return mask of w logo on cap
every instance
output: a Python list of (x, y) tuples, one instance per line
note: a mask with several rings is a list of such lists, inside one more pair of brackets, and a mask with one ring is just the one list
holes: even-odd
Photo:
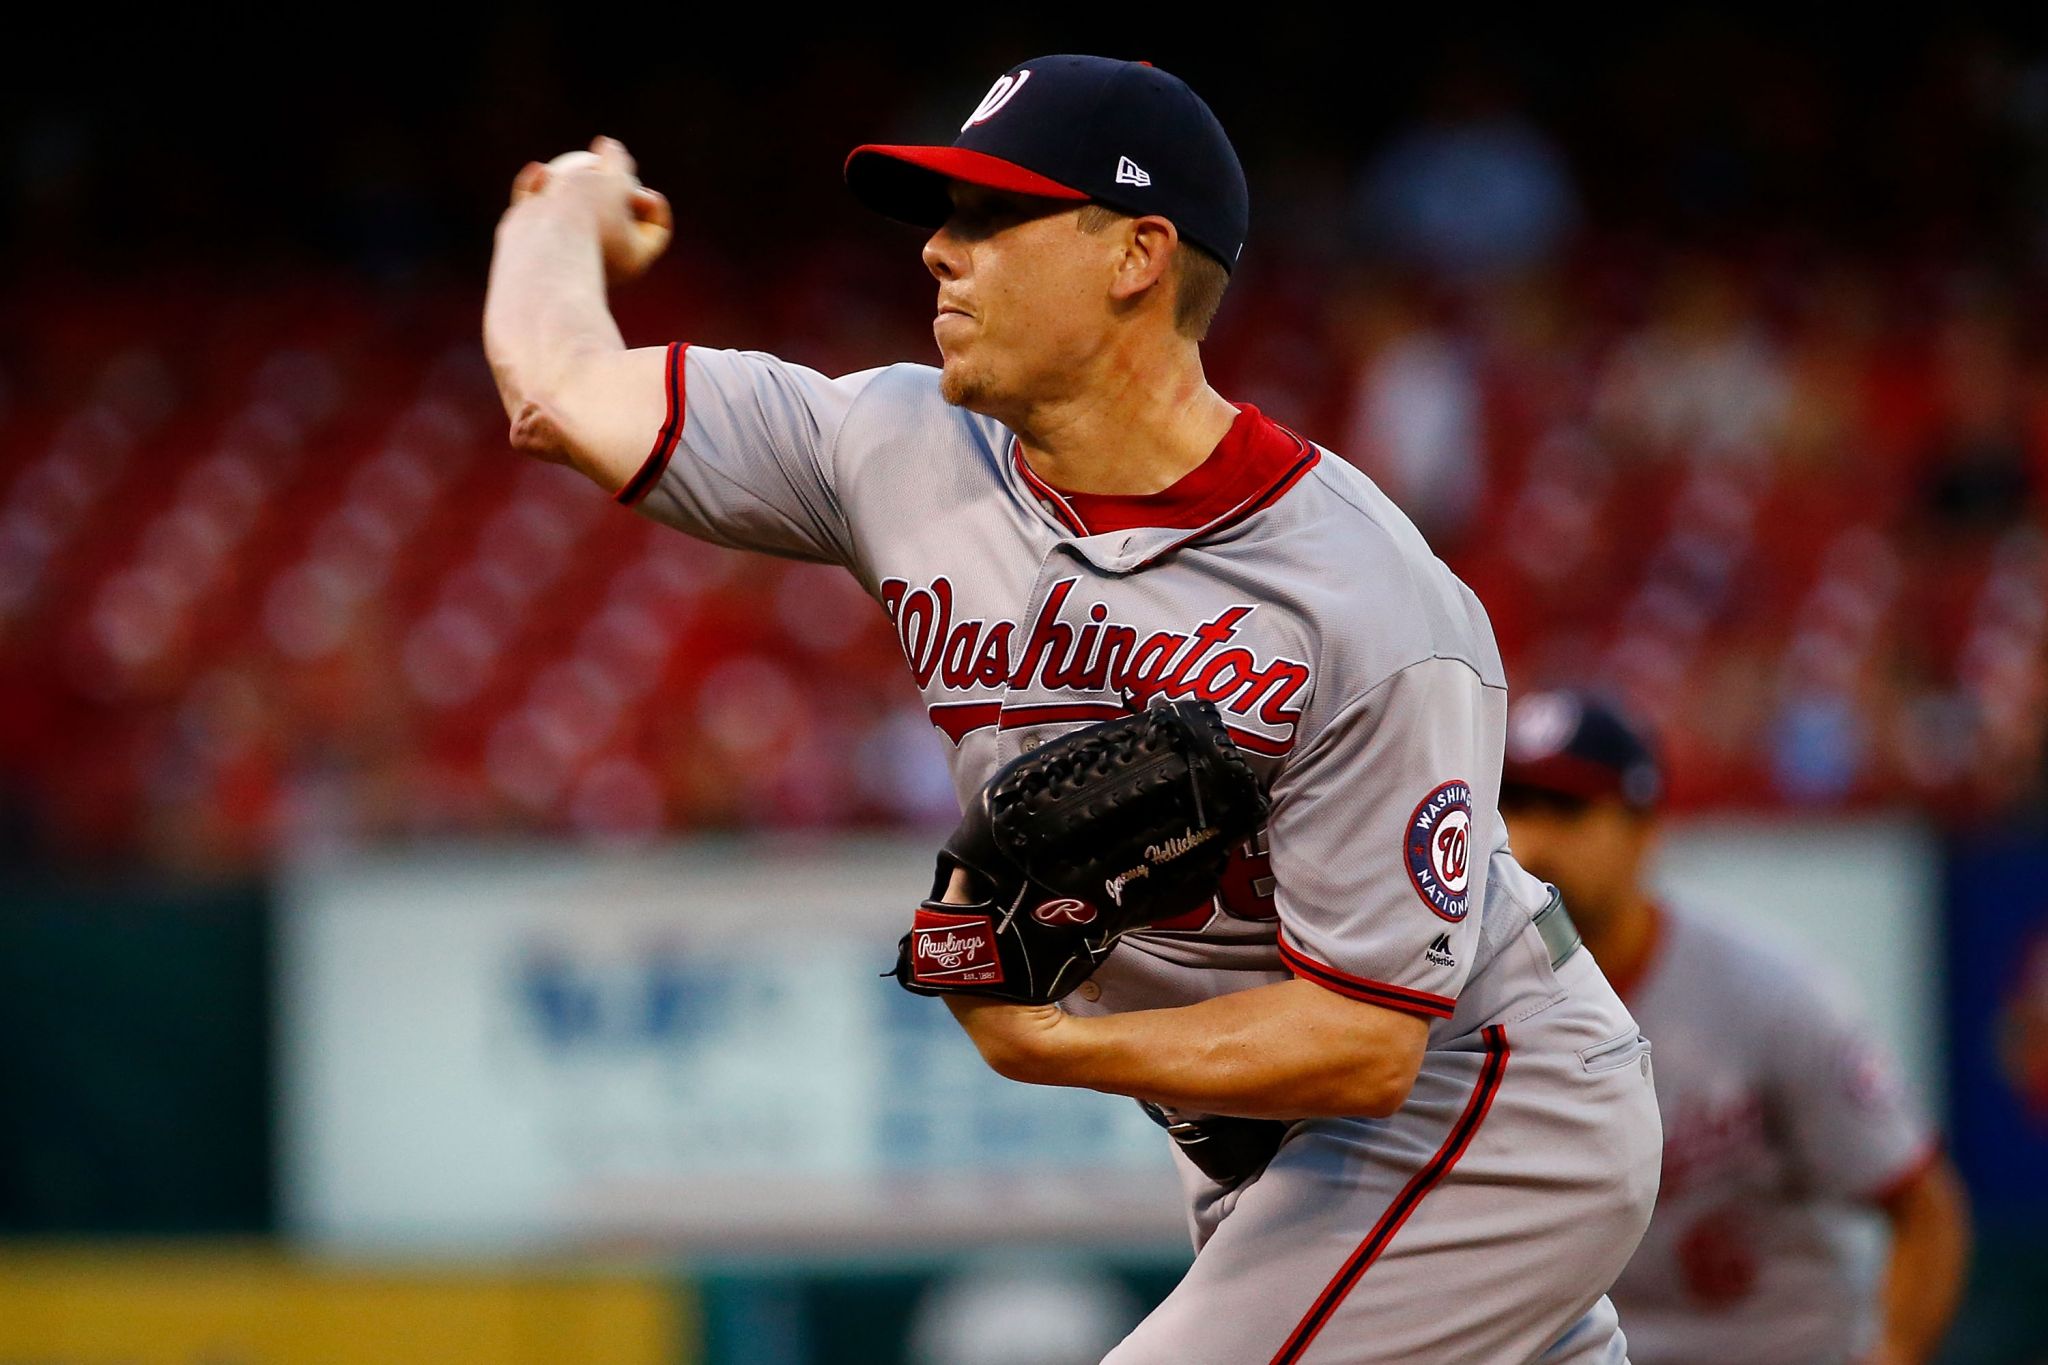
[(968, 128), (985, 122), (1003, 108), (1023, 86), (1032, 74), (1028, 68), (1012, 73), (1007, 73), (999, 77), (961, 128), (963, 132)]

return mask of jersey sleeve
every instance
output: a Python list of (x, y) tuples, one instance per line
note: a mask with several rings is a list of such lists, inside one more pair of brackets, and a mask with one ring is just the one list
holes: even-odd
[(1351, 998), (1436, 1019), (1451, 1016), (1478, 943), (1478, 917), (1469, 911), (1484, 902), (1484, 879), (1499, 820), (1492, 801), (1499, 765), (1497, 732), (1504, 703), (1465, 663), (1433, 658), (1407, 667), (1336, 714), (1289, 763), (1275, 782), (1269, 832), (1282, 957), (1295, 974)]
[(835, 379), (764, 353), (721, 350), (678, 343), (668, 348), (664, 373), (667, 395), (666, 418), (642, 467), (617, 495), (619, 501), (682, 531), (717, 544), (792, 558), (852, 566), (853, 540), (836, 488), (831, 455), (850, 407), (878, 370)]
[(1804, 1184), (1818, 1194), (1856, 1201), (1878, 1202), (1918, 1171), (1936, 1151), (1936, 1139), (1895, 1058), (1864, 1021), (1831, 1000), (1816, 984), (1788, 975), (1779, 985), (1769, 1107), (1786, 1135)]

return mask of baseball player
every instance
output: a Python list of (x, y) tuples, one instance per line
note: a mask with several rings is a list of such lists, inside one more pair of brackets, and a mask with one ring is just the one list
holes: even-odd
[[(1660, 904), (1643, 885), (1661, 779), (1652, 750), (1616, 711), (1585, 695), (1541, 692), (1518, 700), (1511, 712), (1502, 804), (1518, 860), (1562, 888), (1591, 948), (1657, 1047), (1656, 1086), (1664, 1127), (1663, 1185), (1649, 1232), (1613, 1291), (1637, 1365), (1830, 1365), (1835, 1362), (1919, 1362), (1930, 1358), (1956, 1304), (1967, 1241), (1960, 1185), (1885, 1052), (1862, 1025), (1829, 1002), (1809, 968), (1711, 921)], [(1889, 1264), (1879, 1291), (1851, 1233), (1858, 1209), (1881, 1213), (1891, 1226)]]
[[(571, 464), (643, 514), (718, 544), (844, 566), (889, 616), (967, 806), (1000, 767), (1073, 730), (1164, 704), (1212, 705), (1271, 802), (1263, 834), (1238, 844), (1215, 897), (1122, 942), (1060, 1005), (948, 997), (984, 1057), (1007, 1077), (1137, 1097), (1175, 1134), (1198, 1256), (1182, 1284), (1107, 1359), (1117, 1363), (1622, 1361), (1626, 1346), (1605, 1293), (1641, 1234), (1654, 1199), (1660, 1141), (1647, 1046), (1549, 890), (1509, 857), (1496, 803), (1507, 704), (1502, 667), (1483, 609), (1367, 477), (1256, 408), (1228, 401), (1205, 382), (1198, 345), (1247, 240), (1248, 192), (1238, 158), (1210, 109), (1180, 80), (1142, 63), (1053, 55), (1004, 72), (946, 147), (861, 146), (844, 171), (857, 199), (925, 231), (940, 365), (896, 364), (834, 379), (770, 355), (683, 345), (627, 350), (606, 308), (605, 286), (643, 271), (666, 239), (667, 210), (614, 141), (521, 172), (497, 237), (483, 332), (519, 450)], [(974, 973), (975, 938), (926, 945)]]

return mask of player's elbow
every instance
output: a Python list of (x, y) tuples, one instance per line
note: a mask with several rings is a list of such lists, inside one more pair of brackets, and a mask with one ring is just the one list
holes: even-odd
[(511, 448), (522, 454), (557, 463), (572, 463), (573, 450), (565, 426), (558, 414), (559, 410), (543, 395), (523, 392), (507, 406), (512, 410), (508, 438)]
[(1391, 1117), (1407, 1104), (1418, 1074), (1414, 1069), (1402, 1070), (1390, 1068), (1379, 1071), (1364, 1088), (1359, 1098), (1359, 1107), (1351, 1112), (1357, 1115), (1378, 1118)]
[(486, 360), (510, 424), (508, 440), (514, 451), (552, 460), (565, 459), (566, 443), (563, 425), (559, 418), (560, 400), (552, 390), (560, 386), (545, 384), (530, 361), (522, 363), (519, 348), (507, 344), (498, 330), (487, 324), (484, 335)]
[(610, 467), (591, 435), (589, 385), (576, 360), (538, 369), (515, 370), (509, 367), (497, 373), (503, 403), (509, 418), (508, 443), (514, 451), (530, 457), (574, 468), (611, 490), (627, 477)]
[(1412, 1015), (1317, 992), (1321, 988), (1307, 987), (1302, 992), (1322, 1027), (1303, 1031), (1317, 1043), (1300, 1050), (1301, 1078), (1308, 1107), (1296, 1111), (1305, 1117), (1389, 1117), (1408, 1103), (1427, 1049), (1428, 1022)]
[(1390, 1117), (1406, 1105), (1415, 1084), (1417, 1069), (1404, 1066), (1391, 1059), (1380, 1058), (1371, 1063), (1353, 1066), (1344, 1074), (1331, 1077), (1324, 1094), (1318, 1097), (1316, 1117)]
[(1301, 1058), (1293, 1073), (1267, 1086), (1254, 1105), (1264, 1115), (1295, 1118), (1388, 1117), (1402, 1109), (1413, 1089), (1419, 1067), (1407, 1064), (1404, 1059), (1366, 1052)]

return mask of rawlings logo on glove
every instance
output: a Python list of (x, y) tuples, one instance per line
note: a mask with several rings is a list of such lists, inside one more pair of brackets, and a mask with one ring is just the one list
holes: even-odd
[(1093, 906), (1071, 898), (1063, 898), (1041, 904), (1033, 910), (1033, 917), (1044, 924), (1085, 924), (1093, 922), (1098, 916)]
[[(906, 989), (925, 994), (964, 992), (1032, 1003), (1056, 1001), (1090, 977), (1124, 933), (1183, 914), (1214, 896), (1230, 846), (1253, 835), (1267, 817), (1268, 803), (1212, 703), (1181, 701), (1079, 729), (1013, 761), (994, 774), (938, 856), (932, 893), (901, 942), (894, 974)], [(944, 901), (956, 870), (967, 872), (973, 898), (964, 904)]]
[(910, 935), (913, 979), (923, 984), (986, 985), (1000, 984), (1004, 978), (995, 946), (995, 930), (988, 916), (948, 914), (926, 905), (920, 908)]

